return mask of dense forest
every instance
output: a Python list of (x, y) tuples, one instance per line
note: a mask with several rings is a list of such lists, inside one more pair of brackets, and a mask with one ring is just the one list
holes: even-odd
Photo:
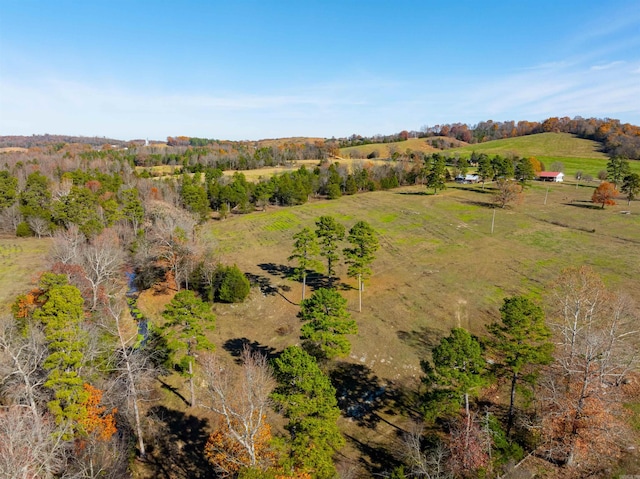
[[(26, 146), (29, 150), (0, 153), (0, 230), (7, 236), (46, 238), (51, 242), (49, 270), (40, 274), (37, 284), (16, 299), (0, 323), (0, 470), (9, 477), (84, 478), (125, 478), (165, 460), (186, 468), (174, 477), (308, 478), (361, 477), (338, 467), (337, 458), (346, 441), (337, 424), (340, 415), (336, 358), (347, 358), (358, 327), (340, 291), (335, 265), (344, 260), (348, 276), (357, 280), (361, 311), (364, 287), (381, 244), (370, 224), (359, 220), (349, 228), (332, 215), (319, 215), (314, 225), (291, 234), (293, 277), (303, 283), (298, 344), (268, 355), (258, 348), (239, 348), (234, 365), (215, 355), (209, 333), (217, 327), (212, 303), (242, 303), (251, 292), (251, 279), (202, 238), (206, 223), (275, 206), (283, 207), (411, 185), (423, 185), (436, 195), (455, 177), (463, 177), (473, 168), (482, 183), (496, 181), (492, 202), (506, 207), (545, 166), (533, 158), (474, 155), (470, 159), (438, 153), (406, 152), (387, 162), (359, 161), (348, 167), (337, 158), (340, 146), (406, 140), (411, 131), (383, 137), (261, 143), (175, 137), (158, 146), (93, 138), (73, 144), (57, 136), (33, 137), (33, 142), (4, 136), (3, 146)], [(455, 327), (423, 358), (419, 391), (397, 391), (400, 412), (417, 425), (400, 436), (396, 449), (379, 452), (384, 464), (376, 474), (391, 478), (500, 477), (531, 454), (559, 467), (566, 477), (607, 471), (597, 457), (619, 457), (635, 439), (623, 409), (637, 379), (636, 315), (626, 296), (607, 287), (598, 273), (585, 266), (564, 270), (542, 305), (523, 294), (503, 298), (500, 313), (480, 337)], [(640, 178), (629, 169), (628, 159), (640, 159), (640, 128), (612, 120), (551, 118), (542, 122), (483, 122), (471, 128), (458, 124), (425, 128), (420, 135), (476, 142), (557, 130), (600, 141), (611, 157), (601, 181), (626, 193), (630, 203), (640, 192)], [(197, 451), (161, 441), (176, 428), (188, 428), (199, 420), (197, 410), (205, 410), (216, 420)], [(171, 423), (167, 408), (158, 400), (157, 388), (171, 375), (184, 376), (186, 387), (177, 392), (193, 415)], [(160, 313), (162, 321), (151, 325), (136, 306), (136, 292), (151, 289), (172, 298)], [(263, 167), (291, 166), (302, 160), (314, 160), (314, 164), (249, 182), (242, 172)], [(508, 399), (498, 403), (488, 399), (499, 383), (508, 389)], [(322, 281), (305, 297), (307, 277), (313, 273)], [(149, 166), (172, 165), (171, 173), (155, 175)]]

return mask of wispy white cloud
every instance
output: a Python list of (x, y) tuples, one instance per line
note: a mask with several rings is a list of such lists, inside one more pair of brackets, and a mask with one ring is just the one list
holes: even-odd
[(589, 68), (594, 71), (605, 70), (621, 65), (625, 63), (624, 61), (614, 61), (604, 64), (594, 65)]
[[(143, 137), (163, 138), (169, 135), (182, 134), (234, 139), (303, 134), (331, 136), (337, 130), (341, 131), (340, 117), (350, 117), (352, 122), (358, 121), (353, 113), (379, 101), (384, 92), (398, 88), (393, 82), (371, 78), (365, 79), (343, 80), (303, 86), (287, 93), (275, 92), (252, 94), (237, 92), (191, 93), (177, 94), (160, 91), (135, 91), (121, 86), (88, 84), (64, 79), (50, 79), (33, 82), (13, 82), (0, 78), (0, 112), (0, 134), (58, 133), (109, 136), (125, 139)], [(359, 130), (354, 126), (351, 132)]]
[(417, 129), (426, 124), (453, 122), (474, 123), (481, 120), (541, 120), (551, 116), (580, 116), (612, 117), (636, 124), (640, 123), (640, 88), (638, 64), (618, 60), (595, 65), (588, 65), (568, 59), (490, 76), (473, 73), (456, 76), (442, 74), (424, 75), (413, 81), (383, 78), (364, 72), (348, 76), (337, 76), (315, 84), (302, 84), (286, 91), (269, 90), (259, 93), (219, 91), (178, 94), (151, 89), (142, 91), (118, 84), (90, 84), (58, 78), (24, 81), (0, 78), (0, 134), (56, 133), (105, 136), (127, 139), (145, 137), (159, 139), (178, 134), (231, 139), (252, 139), (289, 136), (343, 136), (353, 133), (367, 134), (390, 133), (404, 129)]

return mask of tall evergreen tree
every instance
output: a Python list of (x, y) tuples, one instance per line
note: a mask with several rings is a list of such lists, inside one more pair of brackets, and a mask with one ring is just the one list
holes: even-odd
[(10, 174), (7, 170), (2, 170), (0, 173), (0, 211), (11, 206), (15, 203), (17, 196), (18, 179)]
[(515, 177), (522, 185), (526, 185), (527, 181), (535, 179), (536, 175), (533, 165), (529, 158), (521, 158), (516, 162), (515, 169)]
[(297, 346), (291, 346), (284, 350), (282, 354), (273, 361), (274, 375), (279, 384), (271, 396), (288, 420), (286, 427), (291, 436), (289, 443), (289, 457), (285, 464), (290, 468), (311, 473), (313, 477), (320, 479), (330, 479), (336, 477), (336, 469), (331, 458), (344, 444), (344, 439), (339, 430), (336, 422), (340, 414), (337, 404), (336, 391), (329, 379), (321, 370), (313, 357)]
[(358, 329), (355, 321), (351, 319), (346, 307), (347, 301), (336, 290), (320, 288), (308, 299), (302, 301), (300, 314), (301, 320), (305, 322), (301, 329), (301, 338), (305, 341), (308, 348), (317, 359), (331, 359), (337, 356), (346, 356), (350, 351), (351, 345), (344, 335), (351, 334), (357, 334)]
[(552, 359), (551, 354), (553, 347), (549, 340), (551, 333), (549, 329), (545, 324), (545, 316), (542, 308), (524, 296), (515, 296), (510, 298), (504, 298), (504, 305), (500, 308), (501, 322), (494, 322), (487, 326), (491, 339), (490, 343), (491, 347), (498, 355), (497, 369), (510, 377), (511, 384), (507, 431), (509, 433), (513, 425), (515, 410), (516, 388), (519, 381), (533, 382), (535, 378), (535, 372), (536, 366), (550, 363)]
[(320, 255), (326, 258), (327, 262), (327, 274), (331, 283), (335, 274), (335, 262), (339, 259), (338, 248), (338, 242), (344, 238), (345, 234), (345, 227), (341, 224), (332, 216), (321, 216), (316, 221), (316, 228), (315, 233), (320, 245)]
[(28, 175), (24, 189), (20, 192), (19, 199), (20, 211), (24, 218), (32, 217), (41, 218), (50, 222), (51, 216), (51, 193), (49, 189), (47, 177), (37, 171)]
[(290, 261), (296, 260), (298, 264), (294, 274), (296, 279), (301, 279), (303, 284), (302, 293), (302, 300), (305, 300), (307, 270), (319, 269), (322, 265), (315, 258), (320, 252), (316, 237), (310, 228), (306, 227), (294, 235), (294, 248), (292, 254), (288, 259)]
[(446, 188), (446, 161), (443, 155), (435, 153), (428, 160), (427, 166), (426, 184), (427, 188), (434, 188), (434, 194), (437, 194), (437, 191)]
[(483, 153), (479, 155), (478, 162), (478, 174), (482, 181), (483, 188), (484, 190), (485, 183), (488, 179), (490, 181), (494, 179), (495, 175), (495, 170), (492, 163), (490, 159), (486, 154)]
[(362, 309), (362, 292), (364, 288), (364, 281), (371, 273), (370, 265), (375, 258), (375, 253), (379, 247), (376, 231), (365, 221), (358, 221), (350, 230), (347, 239), (352, 246), (344, 249), (348, 270), (347, 274), (351, 277), (357, 277), (358, 281), (359, 299), (359, 313)]
[(629, 162), (627, 159), (619, 156), (615, 156), (610, 159), (606, 167), (607, 171), (607, 175), (606, 179), (611, 181), (616, 187), (616, 188), (622, 184), (624, 177), (631, 173)]
[(163, 333), (167, 339), (167, 343), (174, 355), (173, 362), (184, 373), (188, 376), (189, 380), (191, 397), (190, 401), (191, 407), (195, 406), (195, 393), (193, 363), (198, 349), (213, 350), (214, 346), (206, 337), (204, 333), (204, 329), (213, 329), (215, 322), (215, 316), (211, 311), (210, 306), (198, 298), (193, 291), (183, 290), (175, 295), (162, 314), (166, 322), (162, 328)]
[(627, 195), (628, 205), (630, 205), (630, 202), (636, 198), (640, 192), (640, 174), (636, 173), (630, 173), (624, 177), (622, 186), (621, 191)]
[(85, 405), (89, 395), (83, 386), (84, 381), (79, 372), (84, 364), (84, 351), (87, 344), (87, 338), (80, 325), (84, 319), (84, 300), (76, 287), (68, 284), (66, 276), (48, 273), (43, 276), (40, 285), (46, 300), (33, 314), (34, 319), (43, 324), (49, 352), (43, 366), (49, 372), (44, 386), (52, 390), (54, 398), (48, 405), (58, 424), (63, 426), (63, 439), (70, 439), (75, 435), (82, 432), (81, 422), (86, 418), (87, 413)]
[(426, 409), (429, 415), (435, 415), (464, 405), (465, 411), (468, 421), (470, 421), (470, 414), (469, 397), (478, 392), (478, 389), (486, 383), (485, 375), (486, 366), (481, 345), (478, 340), (467, 331), (461, 328), (453, 328), (449, 336), (442, 338), (438, 346), (433, 349), (432, 355), (433, 365), (426, 360), (422, 364), (426, 376), (423, 380), (429, 388), (427, 399)]

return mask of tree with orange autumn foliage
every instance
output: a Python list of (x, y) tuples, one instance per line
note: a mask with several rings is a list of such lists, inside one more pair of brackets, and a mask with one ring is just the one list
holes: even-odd
[(620, 195), (615, 186), (615, 185), (604, 180), (595, 190), (592, 196), (592, 202), (594, 203), (601, 204), (604, 210), (605, 205), (616, 205), (615, 199)]
[(252, 438), (252, 446), (251, 450), (234, 437), (236, 432), (242, 428), (238, 420), (231, 420), (231, 426), (228, 426), (226, 420), (221, 420), (217, 428), (209, 437), (205, 446), (205, 456), (221, 476), (232, 476), (238, 473), (242, 468), (252, 468), (260, 470), (264, 470), (275, 463), (276, 455), (269, 445), (272, 439), (270, 424), (262, 422)]
[(275, 454), (270, 447), (271, 436), (270, 427), (266, 420), (266, 414), (271, 402), (269, 396), (275, 385), (266, 357), (245, 347), (241, 355), (242, 363), (242, 373), (238, 374), (231, 368), (222, 364), (215, 356), (209, 356), (203, 360), (203, 368), (210, 393), (210, 402), (207, 407), (219, 415), (220, 421), (219, 428), (208, 438), (205, 454), (217, 470), (225, 474), (232, 474), (244, 467), (249, 467), (264, 470), (275, 464)]
[(117, 430), (115, 424), (115, 413), (117, 412), (114, 408), (110, 413), (106, 413), (107, 407), (100, 405), (103, 395), (103, 391), (86, 382), (83, 386), (88, 395), (82, 405), (86, 410), (86, 415), (79, 420), (80, 425), (86, 435), (94, 435), (99, 440), (104, 441), (108, 441)]

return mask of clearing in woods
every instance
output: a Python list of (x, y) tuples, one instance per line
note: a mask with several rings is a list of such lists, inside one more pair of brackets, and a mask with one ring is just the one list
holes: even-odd
[[(380, 235), (380, 247), (363, 295), (363, 312), (358, 314), (356, 282), (347, 277), (345, 267), (339, 269), (341, 293), (349, 299), (349, 308), (359, 327), (359, 334), (351, 338), (352, 352), (349, 358), (339, 361), (333, 374), (345, 416), (340, 425), (352, 439), (344, 453), (354, 463), (364, 452), (394, 442), (398, 427), (404, 427), (406, 418), (397, 414), (402, 407), (411, 407), (395, 395), (402, 390), (416, 391), (421, 373), (419, 361), (429, 356), (431, 348), (453, 327), (462, 326), (481, 336), (487, 323), (499, 317), (499, 309), (505, 296), (530, 293), (540, 299), (561, 270), (570, 266), (591, 265), (612, 288), (625, 290), (640, 304), (640, 291), (637, 287), (640, 262), (631, 260), (640, 246), (640, 201), (628, 208), (625, 202), (602, 210), (589, 202), (594, 187), (534, 182), (526, 191), (522, 205), (495, 210), (495, 227), (492, 235), (491, 186), (452, 186), (436, 196), (426, 194), (424, 187), (409, 187), (345, 197), (335, 201), (312, 202), (298, 207), (275, 209), (206, 224), (203, 230), (210, 244), (215, 245), (224, 261), (237, 264), (260, 288), (254, 288), (248, 301), (239, 305), (216, 305), (217, 325), (214, 335), (220, 350), (246, 341), (273, 353), (299, 341), (299, 305), (302, 285), (287, 278), (293, 235), (306, 225), (314, 229), (314, 220), (321, 215), (333, 215), (349, 229), (357, 220), (367, 220)], [(308, 280), (312, 287), (322, 285), (323, 276)], [(367, 460), (374, 469), (377, 459), (372, 455)]]
[(38, 275), (48, 267), (48, 260), (47, 255), (52, 241), (48, 238), (30, 238), (0, 237), (0, 313), (5, 313), (17, 295), (25, 293), (35, 285), (38, 279)]
[[(234, 354), (243, 343), (250, 343), (271, 354), (299, 341), (301, 284), (287, 278), (293, 235), (305, 226), (315, 228), (315, 219), (322, 215), (333, 215), (348, 228), (360, 220), (368, 221), (380, 235), (380, 247), (363, 295), (363, 313), (357, 313), (356, 281), (347, 277), (344, 265), (340, 265), (338, 286), (348, 300), (351, 312), (359, 327), (359, 335), (352, 337), (352, 355), (336, 363), (332, 373), (344, 415), (339, 424), (350, 439), (342, 455), (349, 464), (362, 459), (374, 470), (385, 457), (377, 455), (396, 440), (398, 428), (406, 426), (406, 417), (399, 412), (414, 405), (402, 397), (402, 391), (416, 391), (421, 375), (420, 360), (428, 357), (433, 346), (453, 327), (462, 326), (481, 336), (487, 323), (496, 319), (504, 296), (526, 293), (542, 298), (551, 281), (566, 267), (588, 264), (601, 274), (611, 288), (624, 290), (640, 304), (637, 280), (640, 274), (640, 263), (635, 259), (640, 245), (640, 201), (633, 202), (629, 208), (624, 201), (603, 210), (589, 202), (594, 187), (532, 182), (519, 206), (493, 210), (491, 203), (492, 185), (453, 185), (435, 197), (419, 186), (349, 196), (333, 201), (314, 201), (297, 207), (275, 208), (207, 223), (201, 227), (205, 241), (215, 248), (223, 262), (238, 265), (255, 284), (247, 301), (236, 305), (215, 304), (216, 328), (210, 335), (220, 355)], [(0, 239), (0, 302), (6, 307), (16, 295), (28, 289), (32, 274), (45, 268), (49, 239)], [(153, 321), (157, 320), (169, 296), (143, 295), (137, 306)], [(325, 278), (319, 274), (308, 278), (310, 289), (322, 286)], [(181, 389), (182, 379), (168, 380)], [(494, 234), (490, 233), (495, 210)]]

